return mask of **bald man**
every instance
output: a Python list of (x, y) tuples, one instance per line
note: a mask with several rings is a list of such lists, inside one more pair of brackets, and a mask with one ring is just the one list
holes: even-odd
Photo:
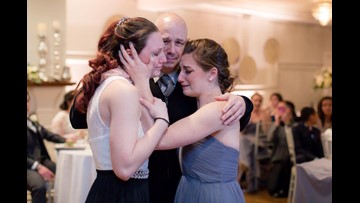
[[(177, 81), (178, 75), (180, 70), (178, 66), (186, 44), (188, 32), (186, 24), (183, 18), (176, 14), (172, 13), (164, 13), (157, 18), (155, 22), (162, 36), (165, 45), (164, 50), (167, 62), (163, 64), (162, 72), (169, 75), (175, 84), (175, 88), (169, 96), (165, 97), (161, 90), (161, 86), (157, 80), (150, 79), (150, 87), (153, 95), (167, 102), (168, 111), (170, 123), (171, 124), (193, 113), (197, 110), (197, 105), (196, 98), (192, 97), (188, 97), (184, 95), (181, 85)], [(149, 177), (150, 199), (151, 203), (172, 203), (174, 199), (177, 187), (182, 174), (180, 168), (177, 149), (170, 150), (154, 151), (150, 157), (149, 162), (149, 168), (150, 172)], [(241, 130), (245, 127), (249, 121), (252, 109), (252, 103), (248, 98), (231, 95), (229, 96), (236, 100), (236, 102), (239, 106), (232, 108), (233, 110), (224, 115), (225, 118), (232, 114), (238, 119), (240, 115), (244, 114), (240, 120)], [(233, 118), (225, 120), (225, 124), (238, 121)], [(223, 96), (225, 100), (231, 100), (231, 98)], [(236, 113), (241, 114), (236, 117)]]

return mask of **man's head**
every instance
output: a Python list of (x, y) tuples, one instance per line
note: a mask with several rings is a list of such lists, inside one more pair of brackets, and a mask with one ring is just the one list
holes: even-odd
[(167, 62), (163, 64), (163, 67), (162, 71), (166, 73), (171, 73), (176, 69), (179, 62), (183, 53), (184, 49), (187, 39), (187, 35), (188, 33), (186, 24), (183, 18), (176, 14), (172, 13), (163, 13), (156, 19), (155, 24), (158, 28), (160, 32), (164, 42), (165, 46), (164, 50), (167, 60)]
[(304, 123), (306, 122), (311, 125), (313, 125), (317, 124), (318, 118), (318, 117), (317, 113), (313, 107), (304, 107), (303, 109), (302, 107), (301, 114), (301, 119)]

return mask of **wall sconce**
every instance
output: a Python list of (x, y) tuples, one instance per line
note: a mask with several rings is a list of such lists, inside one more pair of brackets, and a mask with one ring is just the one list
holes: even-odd
[(312, 13), (316, 20), (317, 19), (322, 26), (326, 26), (332, 19), (332, 0), (318, 0), (320, 1), (316, 2), (312, 12)]

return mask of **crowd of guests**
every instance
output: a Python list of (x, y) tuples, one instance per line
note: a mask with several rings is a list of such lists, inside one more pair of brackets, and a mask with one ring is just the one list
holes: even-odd
[(240, 133), (241, 141), (240, 145), (243, 152), (240, 156), (239, 165), (239, 175), (238, 179), (240, 183), (245, 182), (246, 192), (256, 192), (258, 188), (255, 183), (259, 180), (259, 157), (255, 157), (254, 148), (258, 146), (258, 150), (262, 149), (262, 145), (255, 146), (253, 141), (248, 141), (255, 138), (255, 126), (254, 122), (260, 123), (260, 128), (257, 133), (266, 135), (267, 139), (270, 143), (268, 146), (269, 157), (268, 170), (260, 173), (266, 173), (266, 187), (270, 195), (277, 197), (286, 197), (288, 194), (292, 164), (290, 158), (285, 131), (285, 125), (292, 128), (295, 147), (296, 159), (296, 163), (301, 163), (324, 157), (323, 141), (325, 134), (324, 132), (332, 128), (332, 96), (324, 96), (318, 103), (317, 108), (310, 106), (306, 106), (301, 109), (299, 115), (297, 115), (295, 106), (292, 101), (283, 99), (283, 97), (280, 93), (276, 92), (270, 95), (267, 108), (262, 106), (262, 102), (263, 98), (261, 94), (255, 92), (251, 97), (254, 107), (250, 121), (245, 130)]

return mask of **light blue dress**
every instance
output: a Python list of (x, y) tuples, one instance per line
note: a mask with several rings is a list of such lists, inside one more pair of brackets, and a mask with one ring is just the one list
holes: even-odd
[(212, 136), (207, 137), (193, 144), (183, 147), (181, 152), (182, 158), (182, 165), (183, 174), (178, 186), (174, 203), (245, 203), (244, 195), (236, 178), (237, 177), (239, 153), (236, 149), (225, 146), (225, 145)]

